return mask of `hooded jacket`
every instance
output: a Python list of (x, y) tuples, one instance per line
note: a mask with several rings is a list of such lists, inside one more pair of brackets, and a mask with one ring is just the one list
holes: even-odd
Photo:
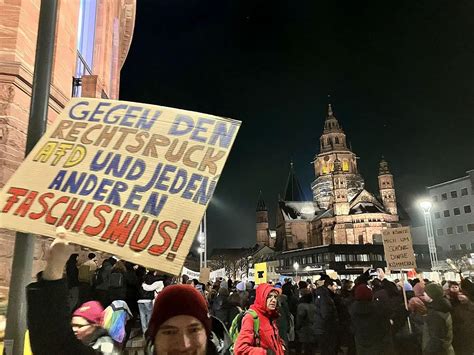
[(260, 347), (255, 343), (254, 322), (252, 315), (248, 314), (243, 317), (241, 329), (237, 340), (234, 347), (234, 354), (237, 355), (262, 355), (267, 354), (267, 349), (277, 355), (284, 355), (284, 344), (279, 334), (276, 322), (278, 315), (277, 311), (271, 311), (267, 309), (266, 304), (267, 298), (271, 291), (275, 290), (278, 292), (280, 291), (268, 284), (260, 284), (256, 291), (256, 298), (254, 304), (249, 307), (257, 313), (260, 322), (259, 331)]
[(431, 301), (433, 302), (427, 304), (427, 313), (424, 326), (422, 344), (423, 354), (455, 355), (452, 345), (453, 335), (453, 326), (450, 312), (452, 308), (448, 300), (441, 298)]

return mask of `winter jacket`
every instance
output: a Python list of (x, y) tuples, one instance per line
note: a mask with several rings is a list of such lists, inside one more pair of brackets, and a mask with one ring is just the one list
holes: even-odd
[(454, 355), (454, 351), (452, 346), (453, 332), (452, 320), (450, 312), (452, 308), (448, 300), (441, 298), (442, 299), (434, 300), (427, 304), (427, 313), (423, 330), (422, 345), (423, 354), (428, 355), (436, 354), (437, 355)]
[(96, 284), (95, 289), (98, 290), (103, 291), (107, 291), (109, 287), (110, 281), (110, 276), (112, 268), (112, 266), (109, 262), (105, 261), (104, 261), (101, 267), (101, 268), (96, 271), (97, 275), (96, 280)]
[(393, 350), (391, 342), (389, 311), (386, 307), (383, 302), (377, 301), (364, 301), (356, 300), (351, 305), (349, 310), (358, 354), (368, 355), (391, 354)]
[(338, 321), (338, 316), (335, 304), (330, 290), (326, 286), (322, 286), (317, 288), (315, 292), (315, 296), (314, 300), (316, 308), (315, 329), (317, 335), (321, 335), (330, 333), (334, 333), (337, 331)]
[(316, 343), (315, 321), (316, 315), (316, 306), (312, 303), (303, 303), (298, 304), (297, 309), (296, 326), (295, 328), (299, 343)]
[(277, 319), (277, 326), (279, 330), (280, 337), (285, 341), (285, 344), (287, 344), (289, 340), (289, 335), (291, 323), (290, 319), (291, 315), (288, 304), (288, 300), (285, 294), (280, 295), (278, 300), (279, 308), (278, 308), (280, 315)]
[(462, 300), (452, 300), (452, 313), (451, 311), (453, 326), (453, 347), (457, 355), (474, 354), (474, 304), (465, 296), (463, 295), (458, 297)]
[(88, 341), (88, 345), (77, 339), (74, 334), (71, 327), (71, 317), (68, 311), (67, 300), (68, 291), (65, 278), (60, 280), (48, 281), (43, 280), (27, 286), (27, 319), (31, 346), (32, 350), (35, 355), (49, 355), (53, 354), (58, 355), (88, 355), (90, 354), (117, 355), (121, 353), (103, 328), (99, 328)]
[(255, 303), (249, 308), (254, 310), (257, 314), (259, 319), (259, 346), (257, 346), (254, 331), (254, 321), (251, 314), (246, 314), (243, 318), (240, 332), (234, 346), (234, 355), (264, 355), (271, 351), (276, 355), (284, 355), (284, 345), (283, 341), (279, 335), (276, 323), (276, 319), (278, 315), (277, 311), (269, 311), (266, 306), (267, 297), (271, 291), (276, 289), (268, 284), (262, 284), (257, 287)]

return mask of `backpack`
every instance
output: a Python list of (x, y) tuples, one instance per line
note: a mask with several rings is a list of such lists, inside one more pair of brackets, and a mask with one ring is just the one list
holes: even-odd
[(83, 264), (79, 266), (78, 273), (78, 280), (79, 282), (91, 284), (92, 280), (92, 276), (93, 276), (89, 265)]
[(122, 273), (118, 272), (114, 272), (110, 274), (110, 280), (109, 287), (112, 288), (119, 288), (123, 287), (123, 277)]
[[(250, 309), (246, 311), (242, 311), (236, 315), (231, 324), (229, 331), (230, 336), (233, 344), (237, 341), (241, 328), (242, 324), (243, 317), (247, 314), (251, 315), (253, 319), (254, 331), (254, 336), (255, 344), (258, 348), (260, 345), (260, 339), (259, 330), (260, 322), (257, 314), (254, 310)], [(232, 350), (233, 346), (232, 344)]]

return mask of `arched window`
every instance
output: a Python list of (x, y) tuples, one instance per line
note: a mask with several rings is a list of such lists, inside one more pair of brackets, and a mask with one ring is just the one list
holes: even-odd
[(335, 137), (335, 143), (338, 144), (339, 144), (339, 138), (337, 137)]
[(331, 141), (330, 138), (327, 138), (327, 144), (330, 145), (331, 145)]
[(364, 242), (363, 235), (359, 235), (358, 238), (359, 245), (360, 244), (364, 244)]

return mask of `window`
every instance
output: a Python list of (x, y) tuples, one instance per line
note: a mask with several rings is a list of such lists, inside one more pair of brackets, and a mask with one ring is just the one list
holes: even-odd
[(464, 213), (471, 213), (471, 206), (469, 205), (465, 206), (464, 207)]
[(463, 188), (462, 190), (461, 188), (461, 196), (467, 196), (468, 194), (468, 190), (467, 188)]
[(458, 226), (456, 228), (457, 233), (460, 234), (464, 232), (464, 226), (462, 225)]
[(443, 200), (447, 200), (447, 193), (443, 193), (441, 196), (442, 201)]
[(357, 261), (364, 262), (370, 261), (369, 260), (369, 255), (367, 254), (359, 254), (355, 257), (357, 257)]
[(460, 244), (460, 249), (463, 250), (467, 250), (467, 248), (466, 244)]
[(438, 197), (439, 196), (436, 195), (432, 196), (433, 203), (434, 202), (438, 202)]
[(447, 230), (447, 234), (450, 235), (454, 234), (453, 229), (453, 227), (448, 227)]
[(434, 214), (436, 219), (439, 219), (441, 217), (440, 212), (435, 212), (435, 214)]
[(338, 144), (339, 144), (339, 138), (337, 137), (335, 137), (335, 143)]
[(444, 234), (444, 230), (442, 229), (437, 229), (437, 236), (443, 236)]
[(474, 231), (474, 224), (468, 224), (467, 227), (467, 231), (472, 232)]
[(335, 257), (335, 261), (338, 262), (345, 262), (346, 260), (346, 255), (344, 254), (336, 254)]
[(451, 198), (457, 198), (457, 191), (451, 191)]
[(455, 216), (456, 215), (460, 215), (460, 209), (458, 208), (454, 208), (453, 212)]
[(302, 265), (305, 265), (306, 263), (306, 257), (303, 256), (302, 259)]
[(450, 214), (449, 210), (444, 210), (443, 214), (444, 216), (445, 217), (449, 217), (450, 215)]
[(358, 238), (358, 243), (360, 244), (364, 244), (364, 240), (363, 235), (359, 235)]

